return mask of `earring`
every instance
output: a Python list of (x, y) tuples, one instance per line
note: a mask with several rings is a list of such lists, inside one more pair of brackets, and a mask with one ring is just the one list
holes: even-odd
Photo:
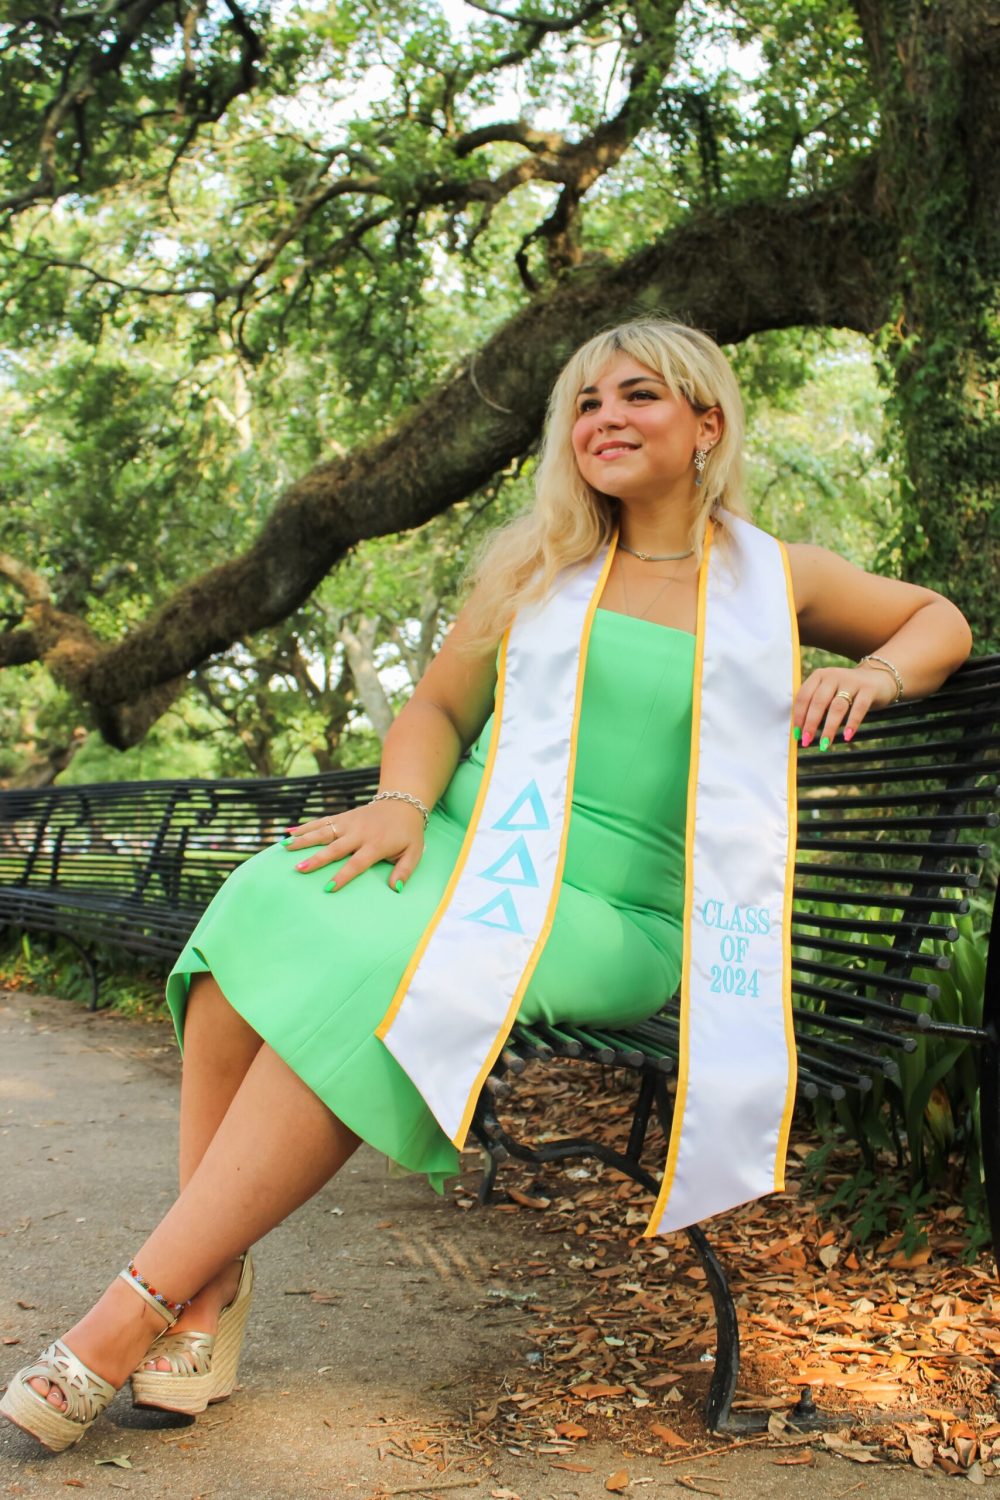
[(695, 483), (696, 487), (701, 487), (703, 480), (703, 475), (710, 449), (706, 448), (699, 448), (695, 450), (693, 462), (696, 470)]

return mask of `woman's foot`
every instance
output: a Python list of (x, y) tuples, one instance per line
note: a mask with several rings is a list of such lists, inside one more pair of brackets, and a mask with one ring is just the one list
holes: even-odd
[(53, 1341), (34, 1364), (23, 1368), (12, 1377), (0, 1402), (1, 1413), (53, 1452), (61, 1452), (79, 1440), (112, 1400), (134, 1366), (164, 1329), (173, 1322), (177, 1309), (142, 1283), (132, 1265), (110, 1286), (96, 1305), (60, 1340)]
[[(196, 1295), (168, 1332), (172, 1334), (197, 1333), (214, 1336), (218, 1330), (220, 1312), (235, 1299), (243, 1268), (243, 1261), (241, 1257), (233, 1261), (211, 1282)], [(155, 1350), (150, 1350), (151, 1358), (142, 1362), (140, 1368), (144, 1371), (170, 1372), (171, 1362), (165, 1357), (155, 1357)]]
[[(61, 1339), (82, 1364), (117, 1390), (124, 1384), (144, 1354), (169, 1325), (161, 1315), (120, 1278), (116, 1278), (96, 1304)], [(58, 1385), (41, 1377), (33, 1377), (26, 1384), (56, 1410), (62, 1412), (67, 1410), (66, 1395)]]
[[(231, 1263), (187, 1310), (183, 1320), (185, 1328), (173, 1328), (154, 1344), (147, 1358), (132, 1376), (132, 1399), (134, 1406), (151, 1406), (160, 1411), (179, 1411), (193, 1417), (215, 1401), (224, 1401), (233, 1394), (253, 1288), (253, 1260), (249, 1252), (242, 1259)], [(203, 1325), (211, 1324), (211, 1333)]]

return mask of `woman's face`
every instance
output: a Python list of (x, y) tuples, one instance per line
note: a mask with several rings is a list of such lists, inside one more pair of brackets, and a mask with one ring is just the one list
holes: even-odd
[(696, 412), (685, 398), (673, 395), (658, 374), (629, 356), (620, 356), (593, 383), (577, 393), (577, 417), (572, 430), (573, 448), (582, 477), (596, 490), (624, 501), (647, 501), (694, 493), (694, 449), (713, 445), (722, 433), (722, 417), (716, 406), (703, 413)]

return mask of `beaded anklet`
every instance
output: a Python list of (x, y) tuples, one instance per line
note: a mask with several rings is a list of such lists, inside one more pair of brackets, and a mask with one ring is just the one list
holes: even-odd
[(163, 1308), (164, 1312), (174, 1320), (191, 1304), (191, 1298), (185, 1301), (173, 1302), (160, 1292), (157, 1292), (139, 1273), (134, 1262), (130, 1260), (123, 1275), (135, 1285), (135, 1289), (140, 1291)]

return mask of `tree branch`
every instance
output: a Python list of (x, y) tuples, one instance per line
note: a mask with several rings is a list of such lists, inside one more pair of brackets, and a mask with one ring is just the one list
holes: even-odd
[(24, 597), (27, 605), (45, 604), (51, 601), (51, 593), (47, 580), (38, 572), (6, 552), (0, 552), (0, 577), (6, 578)]
[(896, 246), (874, 203), (873, 166), (869, 163), (850, 184), (810, 198), (744, 204), (702, 213), (618, 266), (573, 273), (510, 320), (476, 355), (482, 399), (463, 364), (381, 439), (371, 439), (343, 458), (320, 464), (284, 492), (250, 550), (195, 578), (113, 645), (80, 635), (81, 622), (65, 618), (66, 639), (50, 618), (44, 657), (54, 676), (95, 710), (106, 739), (120, 746), (134, 743), (149, 726), (161, 693), (164, 707), (184, 685), (184, 675), (239, 639), (288, 617), (358, 540), (416, 527), (480, 487), (537, 439), (551, 381), (574, 347), (605, 325), (641, 310), (666, 309), (708, 329), (722, 342), (738, 341), (759, 330), (805, 324), (873, 331), (885, 320)]
[[(160, 10), (175, 15), (175, 0), (136, 0), (124, 5), (108, 0), (92, 19), (92, 34), (74, 48), (69, 66), (64, 70), (58, 94), (44, 116), (38, 138), (37, 154), (39, 167), (35, 180), (22, 190), (0, 201), (0, 213), (14, 214), (41, 200), (54, 201), (81, 181), (89, 154), (86, 106), (98, 91), (97, 86), (108, 74), (119, 72), (129, 56), (148, 33), (151, 21)], [(232, 27), (240, 39), (239, 65), (228, 83), (216, 92), (207, 81), (199, 93), (192, 72), (191, 42), (201, 7), (195, 4), (181, 20), (181, 58), (178, 103), (180, 114), (192, 117), (192, 126), (219, 118), (234, 99), (253, 88), (256, 66), (262, 54), (262, 42), (234, 0), (225, 0)], [(58, 157), (64, 131), (70, 119), (75, 124), (75, 170), (70, 180), (60, 181)], [(105, 46), (101, 45), (108, 28), (115, 26), (115, 36)], [(159, 39), (148, 37), (151, 45)]]

